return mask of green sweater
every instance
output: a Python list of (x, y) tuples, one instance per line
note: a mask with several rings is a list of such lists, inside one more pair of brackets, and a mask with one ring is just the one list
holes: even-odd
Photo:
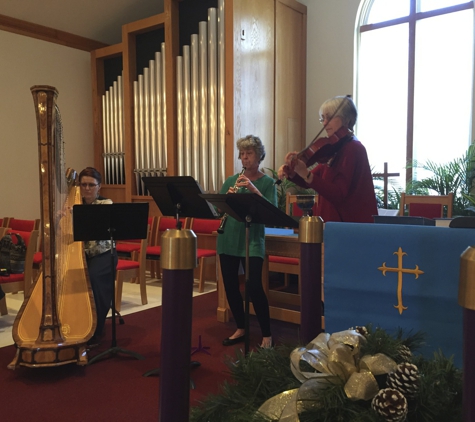
[[(229, 215), (226, 224), (224, 233), (218, 235), (217, 244), (217, 250), (218, 254), (224, 254), (236, 256), (245, 257), (246, 247), (246, 231), (244, 222), (239, 222)], [(251, 224), (249, 252), (249, 257), (259, 257), (264, 258), (265, 252), (265, 229), (263, 224)], [(277, 194), (273, 179), (265, 174), (264, 176), (252, 182), (261, 193), (263, 197), (276, 206), (277, 204)], [(239, 175), (237, 174), (228, 178), (224, 183), (219, 193), (226, 193), (230, 187), (234, 186)], [(241, 188), (236, 194), (240, 194), (251, 193), (246, 189)]]

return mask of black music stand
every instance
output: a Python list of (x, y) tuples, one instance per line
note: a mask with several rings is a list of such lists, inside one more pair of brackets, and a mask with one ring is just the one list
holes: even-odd
[(245, 274), (245, 355), (249, 350), (249, 296), (248, 292), (249, 276), (249, 249), (250, 229), (251, 223), (260, 224), (277, 227), (290, 227), (295, 228), (299, 227), (299, 222), (295, 221), (292, 217), (284, 213), (264, 198), (254, 193), (250, 194), (201, 194), (200, 196), (219, 208), (222, 211), (228, 214), (237, 220), (246, 224), (246, 252), (245, 259), (246, 263)]
[(143, 182), (163, 215), (168, 216), (176, 216), (178, 223), (180, 217), (188, 217), (210, 219), (216, 218), (219, 216), (213, 206), (200, 196), (203, 192), (202, 188), (194, 178), (190, 176), (170, 176), (166, 177), (142, 177)]
[[(145, 186), (154, 200), (163, 215), (169, 216), (176, 215), (176, 228), (181, 229), (180, 217), (185, 217), (213, 219), (219, 216), (214, 207), (201, 197), (203, 190), (197, 181), (192, 176), (169, 176), (165, 177), (142, 177)], [(146, 372), (143, 376), (160, 375), (160, 369), (156, 368)], [(193, 350), (193, 354), (200, 350), (206, 350), (207, 347), (202, 346), (200, 337), (199, 346)], [(191, 361), (191, 369), (200, 366), (200, 363), (196, 361)], [(195, 384), (190, 380), (193, 389)]]
[[(143, 239), (147, 237), (149, 205), (148, 203), (117, 203), (113, 204), (106, 204), (102, 206), (78, 205), (73, 205), (73, 232), (75, 241), (104, 240), (110, 240), (114, 246), (115, 240), (136, 239)], [(107, 355), (114, 355), (121, 353), (134, 357), (140, 360), (145, 359), (140, 354), (118, 347), (116, 339), (116, 324), (115, 281), (114, 248), (111, 248), (111, 260), (113, 293), (111, 306), (112, 312), (112, 336), (111, 347), (107, 350), (93, 357), (88, 363), (91, 364)]]

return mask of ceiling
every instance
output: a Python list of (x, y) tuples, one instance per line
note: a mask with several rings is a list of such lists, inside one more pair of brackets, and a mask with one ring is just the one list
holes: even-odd
[(163, 12), (164, 8), (164, 0), (1, 0), (0, 13), (3, 15), (67, 32), (108, 44), (116, 44), (121, 42), (121, 29), (122, 25), (142, 19)]

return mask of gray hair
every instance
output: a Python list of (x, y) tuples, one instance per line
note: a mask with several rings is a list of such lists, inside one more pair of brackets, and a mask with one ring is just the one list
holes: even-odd
[(252, 135), (248, 135), (239, 139), (236, 143), (237, 147), (239, 151), (251, 148), (253, 148), (256, 154), (259, 158), (259, 162), (263, 161), (265, 157), (265, 149), (263, 144), (259, 137)]
[(347, 96), (336, 96), (324, 102), (320, 108), (319, 114), (322, 118), (324, 114), (328, 117), (339, 117), (342, 121), (343, 125), (348, 127), (351, 131), (356, 123), (357, 117), (357, 112), (356, 107), (351, 97)]

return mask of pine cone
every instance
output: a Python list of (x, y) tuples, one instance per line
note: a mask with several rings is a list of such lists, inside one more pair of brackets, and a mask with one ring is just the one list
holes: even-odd
[(373, 399), (371, 405), (373, 410), (383, 417), (384, 417), (387, 422), (403, 422), (406, 418), (408, 410), (407, 400), (400, 391), (391, 388), (387, 388), (379, 391)]
[(415, 365), (406, 362), (398, 365), (397, 370), (388, 374), (387, 381), (388, 387), (395, 389), (401, 392), (405, 397), (410, 398), (414, 397), (418, 393), (419, 387), (420, 377), (418, 369)]
[(403, 362), (411, 362), (413, 357), (412, 354), (411, 350), (406, 346), (405, 345), (401, 345), (398, 350), (398, 354), (399, 356)]
[(368, 331), (366, 327), (364, 326), (355, 326), (357, 327), (353, 327), (349, 328), (349, 330), (353, 330), (360, 334), (361, 335), (365, 337), (369, 336), (368, 335)]

